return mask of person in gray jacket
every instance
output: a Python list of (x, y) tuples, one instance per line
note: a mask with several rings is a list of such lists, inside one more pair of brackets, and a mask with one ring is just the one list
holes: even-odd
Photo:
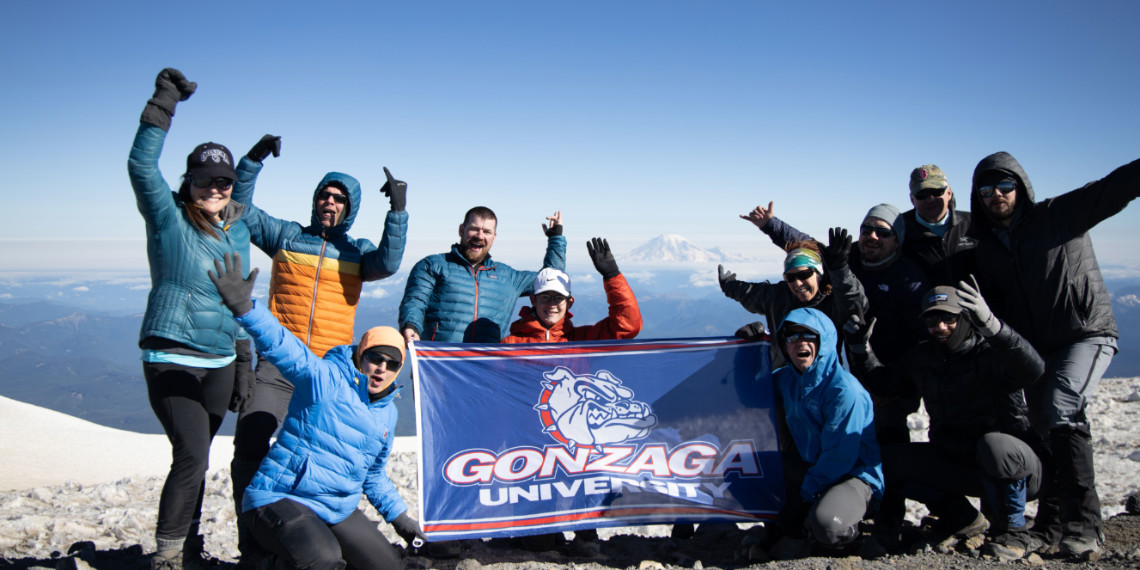
[(1047, 544), (1056, 544), (1062, 554), (1080, 556), (1099, 551), (1103, 538), (1100, 504), (1095, 485), (1091, 431), (1085, 409), (1117, 349), (1118, 334), (1109, 297), (1087, 232), (1100, 222), (1123, 210), (1140, 192), (1140, 159), (1120, 167), (1105, 177), (1056, 197), (1036, 202), (1032, 184), (1020, 164), (1007, 152), (998, 152), (981, 159), (973, 174), (970, 235), (979, 241), (974, 250), (979, 282), (994, 313), (1024, 336), (1044, 358), (1046, 367), (1043, 377), (1027, 393), (1033, 425), (1047, 438), (1052, 454), (1049, 474), (1054, 484), (1033, 525)]

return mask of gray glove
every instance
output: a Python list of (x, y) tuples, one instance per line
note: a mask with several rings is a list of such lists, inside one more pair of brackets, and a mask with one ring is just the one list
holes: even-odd
[(252, 366), (252, 352), (249, 340), (235, 340), (235, 379), (230, 402), (228, 410), (239, 413), (247, 409), (252, 400), (255, 380), (255, 374)]
[(408, 548), (418, 548), (418, 546), (413, 546), (417, 539), (421, 542), (426, 542), (426, 538), (422, 533), (418, 521), (413, 518), (405, 511), (392, 521), (391, 524), (396, 533), (404, 540)]
[(171, 123), (171, 118), (174, 114), (176, 104), (189, 98), (196, 89), (196, 83), (188, 81), (179, 70), (172, 68), (164, 68), (156, 78), (156, 86), (154, 94), (145, 107), (140, 120), (141, 122), (153, 125), (168, 131)]
[(849, 349), (853, 354), (867, 355), (870, 351), (870, 345), (869, 340), (873, 332), (873, 328), (876, 323), (876, 319), (872, 317), (869, 322), (864, 323), (863, 319), (856, 315), (852, 315), (845, 324), (843, 328), (844, 335)]
[(387, 167), (383, 167), (384, 172), (387, 180), (381, 189), (382, 194), (390, 198), (390, 210), (398, 212), (406, 210), (406, 201), (407, 183), (403, 181), (395, 179), (390, 173)]
[(736, 281), (736, 277), (735, 273), (725, 270), (723, 265), (718, 265), (718, 278), (722, 291), (727, 295), (729, 294), (728, 285)]
[(237, 252), (230, 254), (225, 254), (224, 259), (220, 260), (215, 259), (215, 266), (217, 273), (208, 270), (208, 276), (215, 285), (222, 299), (223, 304), (236, 316), (240, 316), (249, 312), (253, 306), (251, 294), (259, 269), (255, 268), (251, 270), (248, 278), (243, 279), (241, 273), (241, 256)]
[(965, 314), (973, 325), (984, 337), (989, 338), (997, 334), (1001, 328), (1001, 321), (995, 317), (980, 293), (978, 285), (974, 276), (970, 275), (968, 281), (959, 281), (958, 288), (959, 304), (965, 310)]

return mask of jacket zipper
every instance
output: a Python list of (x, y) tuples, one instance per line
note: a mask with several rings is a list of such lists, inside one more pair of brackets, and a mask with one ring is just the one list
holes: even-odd
[(322, 245), (318, 259), (314, 280), (312, 294), (312, 298), (306, 330), (305, 346), (310, 347), (316, 303), (319, 285), (320, 275), (323, 265), (327, 244), (327, 240), (322, 238)]

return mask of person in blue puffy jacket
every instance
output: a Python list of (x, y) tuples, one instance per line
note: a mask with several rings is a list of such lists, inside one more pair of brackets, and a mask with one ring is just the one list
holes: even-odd
[(324, 569), (357, 568), (403, 568), (399, 554), (378, 529), (357, 507), (362, 493), (409, 546), (423, 537), (418, 522), (408, 514), (408, 508), (384, 469), (392, 449), (398, 413), (394, 401), (401, 389), (393, 383), (405, 359), (404, 337), (393, 327), (374, 327), (363, 334), (357, 345), (341, 345), (329, 349), (321, 359), (250, 296), (257, 273), (256, 269), (243, 280), (240, 255), (218, 260), (209, 275), (222, 299), (254, 341), (259, 355), (270, 361), (295, 388), (277, 440), (245, 491), (241, 515), (256, 542), (270, 554), (271, 567)]
[[(490, 251), (497, 234), (497, 216), (488, 208), (480, 206), (469, 210), (459, 228), (460, 242), (453, 245), (450, 252), (428, 256), (417, 263), (409, 275), (399, 310), (398, 322), (407, 342), (420, 339), (443, 342), (470, 342), (497, 343), (507, 335), (516, 304), (520, 297), (531, 294), (537, 271), (521, 271), (491, 259)], [(564, 271), (566, 244), (562, 231), (561, 212), (555, 212), (542, 227), (548, 239), (542, 268), (551, 267)]]
[(149, 401), (172, 446), (172, 462), (159, 501), (156, 529), (157, 552), (151, 559), (151, 568), (181, 568), (184, 560), (202, 559), (204, 539), (198, 533), (210, 446), (234, 395), (236, 360), (249, 353), (248, 340), (206, 276), (214, 259), (232, 253), (248, 258), (250, 235), (242, 220), (243, 207), (230, 199), (236, 177), (232, 153), (225, 147), (212, 141), (199, 145), (187, 158), (187, 168), (175, 193), (159, 172), (158, 162), (177, 102), (187, 100), (198, 86), (176, 69), (166, 68), (157, 75), (155, 92), (144, 108), (128, 160), (128, 172), (139, 210), (146, 224), (147, 252), (152, 284), (139, 337)]
[(794, 525), (802, 524), (813, 540), (832, 547), (850, 543), (858, 536), (860, 522), (874, 501), (882, 498), (884, 487), (879, 448), (875, 436), (871, 397), (856, 378), (841, 367), (835, 347), (837, 332), (829, 317), (816, 309), (801, 308), (790, 311), (779, 327), (776, 339), (789, 363), (773, 372), (773, 379), (784, 406), (787, 424), (804, 468), (803, 474), (787, 474), (798, 487), (797, 493), (789, 493), (782, 519)]

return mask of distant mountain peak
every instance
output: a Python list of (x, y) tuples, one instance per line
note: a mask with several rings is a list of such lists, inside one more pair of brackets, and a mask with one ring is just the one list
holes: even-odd
[(707, 249), (699, 247), (678, 234), (663, 234), (634, 249), (623, 257), (623, 261), (638, 263), (682, 262), (687, 263), (713, 263), (746, 260), (745, 256), (726, 252), (719, 248)]

